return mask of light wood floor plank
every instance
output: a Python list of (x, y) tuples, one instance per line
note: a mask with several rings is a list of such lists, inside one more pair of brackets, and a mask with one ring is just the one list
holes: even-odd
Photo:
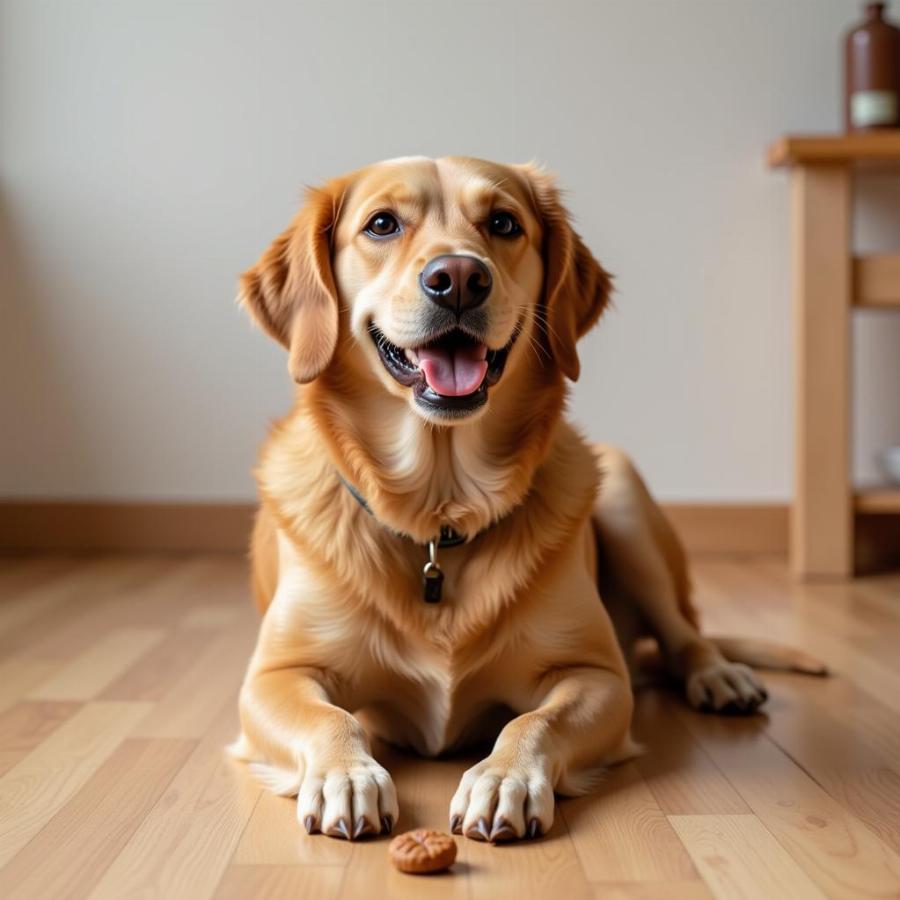
[(202, 633), (197, 643), (197, 656), (195, 662), (165, 694), (135, 731), (135, 736), (182, 738), (190, 739), (203, 737), (224, 701), (231, 696), (236, 709), (238, 691), (246, 665), (255, 642), (255, 634), (252, 628), (235, 627), (223, 634), (210, 637), (206, 646)]
[(62, 724), (81, 708), (81, 704), (70, 702), (51, 702), (25, 702), (19, 703), (0, 714), (0, 776), (6, 773)]
[(119, 603), (109, 610), (118, 625), (143, 625), (173, 628), (184, 627), (196, 609), (205, 610), (208, 624), (210, 607), (229, 606), (232, 611), (232, 623), (239, 618), (258, 624), (258, 615), (251, 601), (246, 560), (226, 556), (201, 556), (193, 558), (181, 558), (175, 567), (170, 569), (165, 578), (144, 586), (139, 602)]
[(634, 882), (593, 884), (594, 900), (713, 900), (713, 895), (703, 881), (695, 880), (684, 882), (642, 883)]
[(328, 900), (338, 895), (343, 875), (343, 869), (326, 866), (252, 866), (243, 865), (229, 867), (215, 895), (215, 900), (301, 900), (306, 897), (312, 900)]
[[(836, 714), (846, 731), (886, 759), (895, 759), (900, 751), (900, 716), (870, 693), (851, 682), (838, 676), (833, 678), (802, 681), (799, 686), (800, 695), (807, 702), (818, 707), (829, 714)], [(778, 683), (787, 683), (783, 680), (790, 676), (776, 676)]]
[(657, 803), (633, 761), (611, 768), (596, 793), (567, 802), (559, 807), (568, 826), (586, 876), (593, 882), (645, 881), (649, 882), (693, 880), (699, 878), (688, 854)]
[(196, 665), (199, 652), (217, 636), (192, 629), (175, 629), (167, 632), (165, 638), (119, 675), (98, 695), (98, 699), (115, 700), (137, 700), (151, 702), (159, 701), (179, 683), (183, 683), (189, 669)]
[(772, 900), (777, 897), (793, 900), (824, 900), (825, 896), (754, 815), (719, 816), (714, 814), (693, 816), (671, 816), (670, 822), (683, 841), (707, 885), (718, 900)]
[(0, 895), (9, 900), (78, 900), (86, 896), (143, 820), (194, 747), (194, 742), (163, 740), (125, 740), (92, 777), (0, 872)]
[[(210, 576), (216, 572), (215, 565), (204, 559), (166, 558), (149, 557), (141, 560), (141, 565), (128, 579), (119, 581), (112, 590), (95, 589), (90, 593), (81, 593), (76, 602), (68, 603), (64, 610), (55, 610), (57, 617), (73, 608), (79, 614), (62, 616), (52, 629), (43, 628), (32, 644), (32, 654), (44, 657), (71, 659), (85, 651), (96, 642), (97, 635), (112, 629), (131, 627), (172, 628), (191, 605), (203, 597), (202, 590), (210, 588)], [(42, 621), (32, 623), (34, 628), (46, 624)]]
[[(751, 812), (749, 807), (679, 720), (674, 709), (684, 701), (675, 691), (641, 690), (636, 695), (634, 734), (644, 747), (644, 752), (635, 763), (661, 810), (667, 814), (742, 814)], [(666, 735), (664, 740), (658, 739), (661, 734)]]
[(237, 710), (232, 699), (213, 718), (202, 740), (91, 893), (92, 900), (120, 900), (124, 897), (158, 898), (165, 900), (203, 900), (213, 895), (239, 841), (242, 832), (262, 791), (243, 766), (229, 757), (223, 748), (237, 733)]
[(22, 594), (31, 593), (35, 588), (45, 589), (50, 582), (65, 577), (82, 563), (76, 558), (64, 557), (38, 556), (19, 558), (0, 558), (0, 609), (4, 608)]
[(0, 779), (0, 807), (4, 812), (0, 826), (0, 865), (5, 865), (63, 806), (99, 768), (147, 711), (146, 705), (135, 703), (90, 703), (81, 709)]
[(296, 818), (296, 799), (277, 796), (268, 792), (263, 792), (242, 835), (232, 861), (241, 866), (278, 865), (329, 866), (343, 866), (347, 864), (353, 851), (353, 846), (347, 842), (336, 840), (323, 840), (317, 836), (308, 836)]
[(796, 862), (825, 893), (831, 896), (878, 897), (900, 895), (900, 857), (854, 816), (850, 814), (773, 743), (764, 737), (764, 719), (733, 720), (684, 711), (681, 715), (688, 726), (756, 815)]
[(180, 627), (191, 629), (197, 628), (202, 629), (221, 629), (233, 623), (238, 613), (234, 603), (203, 604), (187, 612), (179, 623)]
[(22, 647), (28, 647), (29, 656), (41, 658), (70, 659), (78, 655), (112, 624), (108, 611), (113, 606), (135, 596), (142, 585), (160, 578), (161, 563), (151, 557), (92, 560), (74, 571), (70, 577), (53, 583), (48, 590), (38, 592), (30, 603), (25, 604), (14, 624), (0, 633), (0, 656), (19, 653)]
[(470, 883), (472, 900), (545, 900), (549, 897), (564, 897), (568, 900), (580, 900), (592, 897), (593, 893), (575, 846), (576, 834), (570, 834), (564, 817), (560, 813), (546, 836), (532, 843), (522, 842), (497, 846), (465, 840), (462, 846), (463, 864)]
[(164, 639), (165, 632), (158, 628), (123, 628), (112, 630), (98, 639), (95, 643), (31, 692), (28, 699), (41, 700), (62, 700), (85, 701), (95, 697), (140, 658)]
[(848, 729), (840, 706), (829, 713), (807, 700), (802, 683), (783, 675), (770, 678), (769, 682), (775, 701), (767, 731), (778, 745), (847, 810), (869, 826), (896, 853), (900, 853), (900, 755), (886, 756), (866, 742), (864, 734)]
[(0, 662), (0, 712), (4, 711), (23, 700), (27, 693), (37, 685), (51, 677), (62, 666), (62, 662), (57, 660), (35, 659), (24, 656), (10, 656)]
[(142, 572), (152, 571), (152, 563), (130, 559), (101, 559), (88, 560), (72, 568), (65, 577), (55, 578), (32, 585), (29, 589), (15, 594), (0, 605), (0, 655), (17, 652), (22, 645), (33, 649), (38, 639), (49, 632), (54, 632), (64, 623), (75, 620), (79, 612), (84, 613), (86, 604), (105, 596), (122, 584), (127, 584)]

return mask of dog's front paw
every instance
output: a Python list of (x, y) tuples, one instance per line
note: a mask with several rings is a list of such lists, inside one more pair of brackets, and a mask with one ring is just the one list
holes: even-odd
[(320, 832), (329, 836), (351, 840), (367, 835), (390, 832), (398, 817), (398, 806), (395, 788), (388, 772), (371, 757), (361, 756), (349, 761), (322, 763), (310, 759), (299, 789), (297, 801), (297, 817), (308, 833)]
[(552, 825), (554, 805), (553, 788), (546, 773), (538, 764), (532, 768), (513, 765), (489, 757), (470, 769), (464, 774), (450, 807), (450, 827), (453, 832), (476, 840), (496, 842), (536, 837), (547, 832)]
[(755, 712), (768, 698), (768, 693), (752, 669), (743, 664), (725, 661), (711, 665), (694, 673), (687, 678), (686, 687), (687, 698), (692, 706), (700, 711), (737, 714), (749, 714)]

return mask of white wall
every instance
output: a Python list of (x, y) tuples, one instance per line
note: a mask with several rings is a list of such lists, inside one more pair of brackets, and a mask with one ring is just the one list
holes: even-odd
[[(249, 469), (268, 420), (285, 409), (291, 393), (281, 351), (253, 330), (233, 304), (235, 278), (289, 220), (303, 185), (376, 159), (403, 154), (461, 153), (514, 161), (538, 157), (560, 173), (583, 232), (601, 260), (618, 275), (618, 307), (583, 344), (584, 371), (572, 409), (590, 435), (619, 442), (632, 451), (662, 498), (697, 500), (783, 500), (791, 488), (791, 321), (787, 176), (764, 168), (764, 147), (783, 131), (835, 130), (840, 124), (839, 37), (858, 11), (857, 0), (546, 0), (298, 2), (0, 0), (0, 241), (3, 282), (0, 342), (0, 495), (33, 497), (242, 499), (254, 494)], [(859, 323), (858, 469), (871, 476), (874, 446), (900, 440), (900, 321), (872, 316)], [(868, 189), (876, 209), (860, 226), (866, 241), (900, 244), (900, 186), (881, 181)]]

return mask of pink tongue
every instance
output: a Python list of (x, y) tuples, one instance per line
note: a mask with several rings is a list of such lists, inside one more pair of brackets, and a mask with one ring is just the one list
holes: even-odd
[(429, 347), (416, 350), (419, 365), (425, 376), (427, 383), (435, 393), (444, 396), (463, 396), (471, 394), (476, 391), (484, 380), (488, 367), (486, 359), (487, 347), (483, 344), (462, 345), (449, 350), (441, 347)]

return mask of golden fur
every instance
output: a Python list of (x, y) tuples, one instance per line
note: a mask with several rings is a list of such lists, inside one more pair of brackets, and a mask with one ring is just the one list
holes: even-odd
[[(467, 772), (449, 809), (452, 828), (476, 839), (502, 840), (536, 835), (552, 825), (554, 794), (588, 791), (604, 767), (630, 756), (632, 697), (627, 659), (638, 636), (655, 633), (670, 669), (684, 679), (692, 703), (753, 710), (765, 694), (747, 667), (730, 661), (696, 630), (685, 561), (677, 539), (626, 457), (613, 448), (591, 447), (562, 417), (568, 379), (578, 378), (577, 340), (597, 319), (609, 299), (610, 279), (574, 232), (550, 176), (534, 166), (506, 166), (475, 160), (410, 158), (377, 164), (312, 190), (296, 219), (242, 279), (241, 301), (263, 328), (289, 350), (289, 370), (299, 385), (292, 411), (273, 428), (257, 466), (261, 504), (252, 543), (254, 592), (265, 618), (241, 694), (242, 733), (235, 748), (276, 791), (298, 795), (298, 818), (310, 830), (348, 838), (390, 829), (399, 815), (391, 777), (370, 755), (371, 734), (433, 756), (486, 737), (496, 740), (490, 756)], [(398, 347), (414, 347), (426, 340), (428, 306), (419, 289), (418, 275), (429, 260), (444, 253), (468, 253), (488, 265), (494, 281), (483, 319), (485, 343), (493, 348), (511, 345), (505, 371), (483, 407), (451, 422), (417, 406), (411, 391), (389, 375), (368, 332), (373, 323)], [(423, 545), (448, 524), (470, 540), (439, 555), (447, 579), (441, 604), (422, 603)], [(366, 221), (386, 208), (404, 223), (402, 234), (388, 243), (366, 237)], [(483, 224), (498, 207), (513, 213), (524, 231), (515, 241), (495, 237)], [(340, 481), (354, 485), (369, 503), (369, 515)]]

